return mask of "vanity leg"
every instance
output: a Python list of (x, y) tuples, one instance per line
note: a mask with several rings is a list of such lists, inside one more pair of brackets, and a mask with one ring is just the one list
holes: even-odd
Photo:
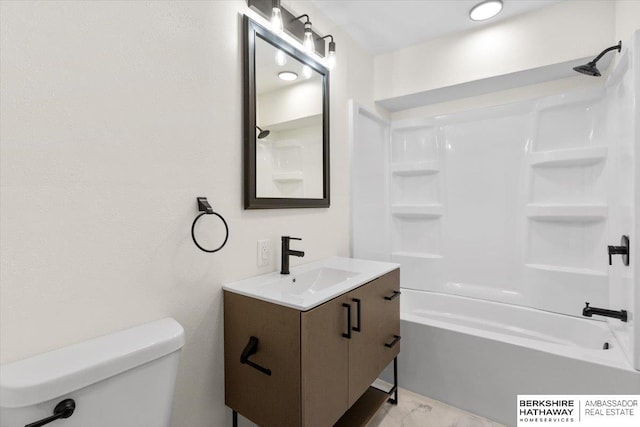
[(238, 413), (234, 410), (232, 410), (232, 423), (233, 427), (238, 427)]
[(393, 364), (394, 380), (394, 384), (390, 394), (393, 394), (394, 396), (393, 398), (389, 398), (388, 400), (391, 404), (396, 405), (398, 404), (398, 378), (397, 359), (397, 355), (394, 359)]

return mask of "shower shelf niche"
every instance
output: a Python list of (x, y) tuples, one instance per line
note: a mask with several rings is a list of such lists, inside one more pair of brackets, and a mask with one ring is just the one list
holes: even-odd
[(589, 166), (605, 160), (607, 156), (607, 146), (589, 146), (591, 147), (551, 150), (547, 151), (535, 152), (529, 153), (529, 164), (533, 167), (562, 167), (585, 166)]
[(413, 217), (433, 219), (441, 217), (443, 213), (443, 206), (440, 204), (396, 204), (392, 205), (391, 212), (394, 217)]
[(411, 176), (437, 174), (440, 170), (439, 162), (435, 161), (428, 161), (426, 162), (412, 162), (392, 163), (391, 170), (394, 175), (403, 176)]
[(604, 221), (608, 215), (608, 207), (604, 205), (561, 205), (557, 204), (553, 205), (533, 204), (529, 204), (526, 208), (526, 214), (530, 219), (540, 221), (567, 222), (593, 222)]

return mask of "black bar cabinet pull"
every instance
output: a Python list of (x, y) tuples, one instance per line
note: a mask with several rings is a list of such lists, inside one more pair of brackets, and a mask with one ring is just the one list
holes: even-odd
[(353, 301), (357, 304), (356, 308), (357, 326), (352, 327), (352, 330), (357, 332), (361, 332), (361, 300), (353, 297), (352, 301)]
[(394, 339), (389, 343), (384, 343), (385, 347), (391, 348), (393, 347), (400, 341), (401, 337), (402, 336), (396, 335), (394, 335)]
[(389, 301), (394, 299), (400, 295), (401, 293), (400, 291), (396, 291), (394, 290), (392, 295), (390, 296), (385, 296), (384, 299)]
[(269, 376), (272, 374), (270, 369), (264, 367), (259, 365), (252, 361), (248, 360), (249, 357), (257, 352), (259, 339), (257, 337), (251, 336), (248, 343), (245, 347), (241, 355), (240, 360), (241, 364), (246, 364), (252, 367)]
[(58, 403), (54, 409), (53, 415), (35, 422), (25, 425), (25, 427), (40, 427), (45, 425), (56, 420), (63, 418), (67, 418), (71, 417), (75, 410), (75, 401), (72, 399), (65, 399)]
[(351, 332), (352, 328), (351, 323), (351, 305), (343, 302), (342, 306), (346, 308), (347, 308), (347, 333), (343, 333), (342, 336), (348, 339), (351, 339)]

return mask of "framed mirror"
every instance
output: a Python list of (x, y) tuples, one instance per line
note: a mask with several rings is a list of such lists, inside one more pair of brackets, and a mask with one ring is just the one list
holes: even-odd
[(244, 209), (330, 207), (329, 153), (329, 70), (308, 55), (272, 33), (244, 15)]

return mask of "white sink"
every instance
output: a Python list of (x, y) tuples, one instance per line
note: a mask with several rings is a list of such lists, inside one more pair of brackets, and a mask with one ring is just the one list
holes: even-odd
[(290, 268), (290, 275), (282, 275), (275, 272), (223, 285), (225, 290), (305, 311), (368, 282), (399, 267), (399, 264), (346, 258), (335, 257)]
[(358, 275), (358, 273), (329, 267), (321, 267), (304, 272), (297, 273), (293, 272), (288, 275), (282, 275), (275, 280), (269, 281), (262, 285), (263, 291), (271, 293), (276, 292), (280, 292), (296, 296), (302, 296), (307, 293), (312, 294), (323, 290), (330, 287), (338, 285), (346, 280)]

